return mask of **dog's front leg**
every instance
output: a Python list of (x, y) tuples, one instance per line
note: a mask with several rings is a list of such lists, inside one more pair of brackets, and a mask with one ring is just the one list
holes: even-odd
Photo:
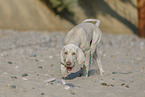
[(66, 68), (62, 63), (61, 66), (61, 73), (62, 77), (65, 77), (63, 78), (67, 77), (68, 72)]
[(90, 61), (91, 57), (90, 59), (91, 55), (90, 50), (86, 52), (85, 53), (86, 57), (85, 60), (85, 64), (83, 68), (83, 73), (87, 78), (89, 75), (89, 71), (91, 63), (91, 59)]

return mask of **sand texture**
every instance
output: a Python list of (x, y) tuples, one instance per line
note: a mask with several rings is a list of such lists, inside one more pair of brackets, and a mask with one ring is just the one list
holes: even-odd
[(80, 66), (76, 66), (73, 72), (77, 73), (71, 73), (69, 79), (63, 80), (61, 79), (60, 68), (60, 52), (63, 46), (63, 41), (65, 34), (61, 32), (55, 32), (51, 33), (45, 32), (35, 32), (31, 31), (27, 32), (20, 32), (9, 30), (0, 30), (0, 97), (145, 97), (145, 40), (141, 39), (134, 35), (120, 35), (104, 34), (100, 43), (98, 47), (99, 49), (99, 54), (101, 58), (103, 67), (105, 72), (104, 76), (100, 76), (97, 65), (94, 64), (91, 68), (90, 73), (90, 77), (86, 78), (87, 77), (80, 77), (79, 72)]

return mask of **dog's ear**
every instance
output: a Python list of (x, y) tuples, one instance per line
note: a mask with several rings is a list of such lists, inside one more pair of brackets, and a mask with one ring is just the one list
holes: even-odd
[(65, 49), (64, 47), (61, 51), (60, 56), (61, 58), (61, 62), (64, 63), (64, 49)]
[(78, 64), (82, 64), (85, 60), (85, 56), (83, 52), (79, 47), (77, 50), (77, 56)]

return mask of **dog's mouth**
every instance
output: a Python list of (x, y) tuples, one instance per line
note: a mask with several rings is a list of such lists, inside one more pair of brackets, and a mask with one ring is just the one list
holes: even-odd
[(66, 67), (68, 71), (71, 71), (73, 67)]

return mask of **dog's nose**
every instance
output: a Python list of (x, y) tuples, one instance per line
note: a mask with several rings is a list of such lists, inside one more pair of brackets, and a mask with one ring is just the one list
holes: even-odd
[(70, 65), (71, 65), (71, 62), (68, 62), (65, 64)]

